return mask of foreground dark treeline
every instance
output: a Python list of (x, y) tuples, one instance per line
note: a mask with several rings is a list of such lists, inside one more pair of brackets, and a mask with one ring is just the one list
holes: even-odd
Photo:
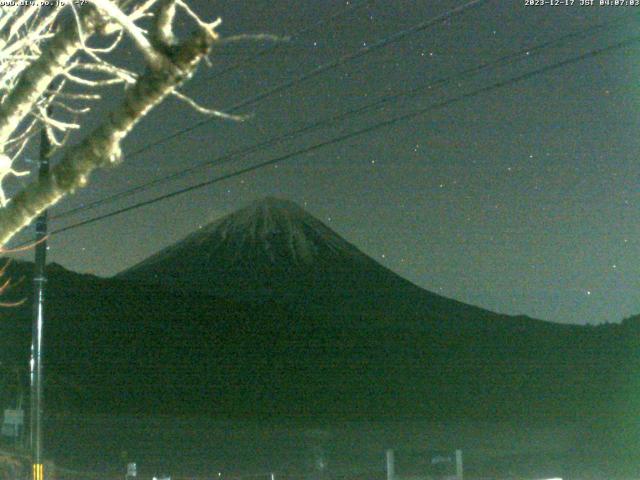
[[(298, 309), (272, 303), (249, 305), (186, 290), (171, 290), (72, 274), (56, 266), (51, 267), (46, 332), (47, 402), (50, 409), (62, 411), (168, 413), (185, 410), (227, 416), (323, 416), (357, 418), (410, 417), (450, 418), (454, 416), (500, 419), (521, 416), (551, 419), (626, 416), (638, 398), (640, 321), (631, 319), (620, 325), (593, 327), (566, 326), (514, 317), (512, 323), (444, 323), (426, 319), (405, 324), (370, 315), (341, 317), (338, 311), (306, 313)], [(2, 311), (2, 361), (4, 365), (26, 365), (30, 332), (30, 306)], [(29, 296), (28, 283), (13, 295)], [(12, 275), (19, 275), (20, 265), (15, 266)]]
[[(195, 289), (162, 287), (116, 279), (104, 279), (72, 273), (56, 265), (49, 266), (48, 298), (45, 334), (46, 410), (51, 438), (54, 445), (77, 445), (55, 452), (68, 465), (87, 465), (97, 447), (100, 453), (92, 460), (100, 469), (102, 459), (119, 459), (121, 441), (113, 440), (119, 431), (126, 440), (131, 434), (129, 420), (118, 423), (118, 418), (172, 416), (251, 421), (278, 420), (308, 425), (335, 425), (388, 420), (410, 425), (411, 419), (450, 423), (487, 420), (505, 425), (516, 435), (527, 424), (562, 431), (565, 424), (577, 423), (580, 432), (560, 461), (577, 467), (608, 465), (608, 472), (633, 470), (640, 455), (640, 341), (640, 319), (630, 319), (621, 324), (590, 327), (561, 325), (520, 317), (504, 317), (471, 308), (416, 317), (396, 306), (390, 311), (358, 313), (358, 309), (273, 302), (251, 303), (226, 299)], [(5, 408), (15, 402), (15, 374), (11, 366), (27, 366), (31, 326), (31, 305), (2, 310), (0, 323), (1, 399)], [(31, 264), (13, 263), (10, 277), (27, 279), (7, 299), (29, 298)], [(144, 421), (129, 449), (149, 444), (149, 438), (166, 438), (165, 426), (153, 434)], [(81, 425), (95, 413), (111, 419), (100, 428)], [(189, 432), (187, 453), (209, 455), (192, 442), (195, 432)], [(76, 443), (86, 436), (88, 454)], [(200, 439), (211, 436), (204, 423)], [(542, 454), (531, 464), (549, 460)], [(460, 437), (475, 441), (474, 434)], [(233, 443), (224, 448), (239, 448)]]

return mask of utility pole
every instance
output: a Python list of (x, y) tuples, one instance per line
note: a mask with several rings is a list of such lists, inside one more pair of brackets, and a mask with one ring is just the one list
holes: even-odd
[(386, 451), (386, 466), (387, 480), (396, 480), (395, 471), (395, 457), (393, 448)]
[(462, 450), (458, 449), (455, 451), (456, 463), (456, 480), (463, 480), (463, 465)]
[[(43, 382), (42, 361), (42, 348), (46, 275), (45, 269), (47, 246), (46, 242), (47, 230), (47, 211), (45, 210), (36, 220), (34, 285), (34, 299), (32, 329), (32, 337), (30, 367), (30, 442), (32, 462), (32, 480), (43, 480), (44, 474), (42, 456), (42, 386)], [(49, 173), (49, 155), (51, 151), (51, 144), (43, 127), (40, 142), (39, 169), (39, 179), (41, 180), (47, 177)]]
[[(24, 412), (23, 407), (23, 392), (22, 383), (23, 379), (20, 367), (15, 367), (17, 393), (16, 408), (19, 416), (20, 412)], [(24, 442), (25, 434), (24, 436), (25, 427), (23, 423), (20, 430), (20, 425), (16, 429), (16, 433), (14, 443), (14, 447), (17, 451), (20, 449), (24, 448)], [(24, 413), (22, 413), (23, 417), (24, 420)]]

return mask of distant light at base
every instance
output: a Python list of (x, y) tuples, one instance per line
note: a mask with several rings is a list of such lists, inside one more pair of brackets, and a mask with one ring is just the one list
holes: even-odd
[(44, 479), (44, 475), (43, 464), (39, 464), (37, 463), (32, 465), (33, 469), (33, 480), (42, 480)]

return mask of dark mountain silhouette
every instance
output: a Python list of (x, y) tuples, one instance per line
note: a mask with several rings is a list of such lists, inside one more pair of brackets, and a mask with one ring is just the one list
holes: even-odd
[(209, 225), (118, 275), (119, 279), (176, 287), (205, 289), (220, 295), (254, 303), (270, 299), (280, 303), (295, 304), (309, 308), (315, 306), (362, 311), (411, 307), (419, 309), (414, 300), (428, 298), (436, 305), (438, 297), (420, 289), (381, 266), (292, 202), (271, 198), (266, 198)]
[[(217, 295), (253, 303), (269, 300), (306, 310), (334, 311), (340, 314), (382, 314), (396, 325), (416, 319), (423, 321), (427, 318), (440, 321), (500, 321), (506, 317), (434, 294), (418, 287), (379, 264), (294, 203), (290, 201), (268, 197), (227, 216), (203, 228), (118, 275), (117, 279), (167, 287), (204, 290)], [(526, 321), (524, 317), (509, 320), (513, 323)]]
[[(63, 411), (77, 411), (206, 414), (229, 417), (324, 416), (339, 418), (415, 416), (448, 419), (458, 416), (495, 419), (540, 417), (548, 421), (581, 418), (617, 418), (630, 436), (636, 417), (627, 414), (637, 408), (636, 377), (640, 371), (639, 326), (637, 320), (596, 327), (566, 325), (493, 313), (427, 292), (387, 270), (291, 202), (268, 199), (219, 220), (111, 279), (76, 274), (54, 264), (48, 266), (45, 354), (48, 409)], [(3, 365), (27, 365), (30, 332), (30, 305), (0, 311), (0, 360)], [(26, 277), (7, 299), (30, 297), (32, 264), (15, 261), (8, 273), (13, 278)]]

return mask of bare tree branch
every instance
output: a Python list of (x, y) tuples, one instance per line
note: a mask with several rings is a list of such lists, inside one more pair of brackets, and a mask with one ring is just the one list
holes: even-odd
[[(212, 45), (221, 43), (215, 30), (222, 20), (203, 21), (184, 0), (89, 0), (90, 5), (78, 8), (70, 3), (66, 8), (69, 13), (63, 26), (58, 23), (62, 9), (0, 9), (0, 247), (42, 212), (87, 183), (90, 175), (95, 169), (112, 166), (121, 160), (121, 142), (149, 111), (168, 96), (173, 95), (200, 113), (238, 121), (247, 119), (201, 106), (193, 99), (178, 91), (178, 87), (191, 77), (202, 60), (207, 61)], [(43, 131), (47, 135), (57, 159), (49, 174), (30, 183), (10, 199), (5, 197), (2, 182), (8, 176), (22, 176), (29, 172), (14, 169), (13, 164), (36, 134)], [(124, 85), (122, 103), (108, 114), (97, 128), (85, 133), (78, 118), (90, 111), (93, 102), (102, 98), (102, 88), (111, 85)], [(129, 37), (141, 52), (145, 67), (143, 74), (116, 64), (118, 56), (112, 54), (118, 47), (123, 36)], [(196, 33), (181, 43), (173, 31), (178, 16), (184, 16), (196, 26)], [(237, 36), (229, 40), (276, 40), (271, 36)]]
[(206, 28), (202, 28), (190, 38), (173, 49), (171, 54), (163, 57), (162, 68), (149, 68), (145, 74), (141, 75), (126, 93), (123, 103), (109, 114), (105, 121), (76, 146), (66, 148), (63, 157), (53, 168), (47, 177), (30, 184), (14, 197), (6, 207), (0, 210), (0, 245), (4, 245), (13, 235), (30, 222), (44, 210), (58, 202), (62, 197), (86, 185), (89, 176), (93, 170), (115, 164), (121, 159), (121, 142), (140, 119), (190, 77), (201, 60), (206, 56), (217, 36), (210, 23)]
[[(28, 113), (33, 110), (34, 106), (47, 90), (55, 77), (63, 73), (67, 64), (73, 56), (82, 46), (78, 30), (74, 28), (61, 28), (48, 43), (38, 59), (29, 65), (23, 73), (15, 86), (0, 105), (0, 149), (4, 145)], [(98, 13), (92, 9), (86, 9), (81, 18), (84, 30), (93, 32), (102, 21)]]
[(121, 26), (129, 35), (138, 47), (148, 63), (155, 68), (161, 68), (163, 62), (160, 56), (146, 37), (146, 32), (136, 25), (134, 21), (121, 10), (115, 3), (110, 0), (90, 0), (95, 6), (101, 10)]

